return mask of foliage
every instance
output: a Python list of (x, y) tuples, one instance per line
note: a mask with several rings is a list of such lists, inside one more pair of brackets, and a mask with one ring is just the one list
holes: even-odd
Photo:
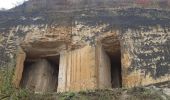
[(13, 87), (12, 82), (13, 77), (14, 73), (14, 71), (15, 61), (13, 60), (11, 60), (10, 63), (9, 62), (6, 66), (2, 67), (1, 66), (0, 73), (0, 100), (10, 100), (8, 99), (15, 100), (21, 100), (21, 99), (26, 97), (28, 93), (27, 90), (21, 89), (17, 89)]
[(65, 93), (62, 97), (63, 100), (69, 100), (76, 95), (74, 94), (76, 93), (70, 92), (66, 92), (68, 93)]

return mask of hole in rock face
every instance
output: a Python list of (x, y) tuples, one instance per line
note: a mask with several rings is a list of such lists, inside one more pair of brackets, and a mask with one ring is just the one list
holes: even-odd
[(51, 56), (49, 57), (40, 58), (34, 59), (26, 58), (25, 62), (24, 63), (24, 69), (21, 82), (20, 84), (22, 88), (25, 88), (35, 92), (53, 92), (57, 91), (58, 81), (59, 64), (59, 56)]
[(111, 80), (112, 88), (121, 88), (122, 86), (122, 82), (121, 67), (121, 54), (120, 50), (118, 51), (114, 53), (116, 54), (110, 54), (108, 55), (110, 59), (111, 67)]
[(111, 77), (111, 83), (112, 88), (121, 88), (122, 86), (122, 71), (121, 58), (122, 60), (121, 55), (121, 41), (118, 40), (120, 40), (119, 36), (115, 34), (114, 36), (110, 36), (103, 39), (102, 42), (102, 48), (104, 49), (105, 53), (107, 56), (109, 64), (108, 64), (110, 68), (109, 67), (110, 72), (109, 70), (109, 75), (112, 75), (110, 76), (112, 77), (109, 76), (109, 82), (110, 80)]

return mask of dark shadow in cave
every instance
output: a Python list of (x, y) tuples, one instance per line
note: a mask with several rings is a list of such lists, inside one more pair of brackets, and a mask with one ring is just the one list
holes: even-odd
[(110, 57), (111, 69), (111, 80), (112, 88), (121, 88), (122, 86), (122, 79), (121, 64), (121, 51), (119, 50), (114, 53), (108, 53), (109, 59)]
[(51, 56), (47, 57), (35, 59), (26, 58), (25, 62), (24, 63), (24, 68), (22, 76), (22, 79), (20, 85), (23, 88), (25, 88), (35, 92), (55, 92), (57, 91), (58, 81), (59, 65), (59, 56)]

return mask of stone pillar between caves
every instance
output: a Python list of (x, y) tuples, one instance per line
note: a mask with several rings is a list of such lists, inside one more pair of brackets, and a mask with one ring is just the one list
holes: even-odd
[(24, 51), (20, 48), (17, 56), (16, 62), (15, 75), (14, 73), (13, 83), (14, 87), (19, 88), (22, 77), (22, 75), (24, 68), (24, 62), (26, 58), (26, 55)]
[(98, 88), (103, 89), (107, 88), (111, 88), (112, 87), (111, 82), (111, 62), (109, 57), (106, 53), (102, 47), (103, 46), (97, 46), (96, 49), (96, 66), (98, 69), (98, 84), (99, 84)]
[(87, 90), (92, 89), (107, 88), (111, 88), (111, 78), (110, 65), (110, 61), (108, 57), (105, 53), (101, 46), (99, 46), (99, 45), (95, 47), (87, 46), (81, 49), (76, 50), (64, 53), (60, 55), (60, 63), (59, 70), (58, 83), (58, 87), (57, 91), (59, 92), (74, 91)]

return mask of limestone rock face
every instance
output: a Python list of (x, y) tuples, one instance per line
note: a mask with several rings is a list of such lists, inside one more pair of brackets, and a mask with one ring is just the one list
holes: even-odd
[[(97, 88), (108, 88), (112, 85), (118, 84), (123, 87), (143, 86), (153, 84), (165, 82), (170, 80), (170, 64), (169, 60), (170, 58), (169, 54), (170, 50), (170, 12), (165, 10), (136, 8), (131, 8), (113, 9), (90, 9), (71, 11), (45, 12), (41, 12), (36, 14), (32, 13), (29, 15), (22, 15), (10, 18), (12, 21), (7, 19), (2, 22), (7, 24), (0, 23), (0, 31), (3, 37), (0, 50), (2, 51), (0, 61), (6, 61), (2, 58), (8, 57), (12, 59), (14, 52), (10, 49), (15, 47), (15, 49), (20, 46), (23, 48), (24, 54), (18, 53), (16, 72), (16, 81), (14, 81), (17, 87), (18, 87), (24, 73), (25, 67), (23, 63), (27, 62), (27, 59), (35, 62), (38, 59), (43, 59), (50, 60), (49, 57), (54, 57), (60, 55), (60, 59), (54, 59), (52, 60), (60, 62), (59, 66), (59, 77), (55, 77), (58, 81), (58, 91), (76, 91)], [(45, 69), (52, 71), (51, 67), (47, 61), (42, 68), (40, 76), (42, 76), (42, 73), (46, 73)], [(46, 84), (43, 90), (39, 90), (39, 82), (32, 84), (36, 91), (47, 91)], [(30, 66), (30, 70), (40, 70), (39, 66), (43, 65), (36, 62), (34, 69)], [(116, 77), (118, 72), (120, 77)], [(31, 87), (30, 83), (28, 83), (28, 87)], [(119, 79), (121, 81), (114, 82)], [(33, 71), (32, 74), (37, 74)], [(49, 77), (53, 75), (48, 74)], [(4, 30), (8, 28), (8, 31)], [(45, 82), (47, 84), (46, 79)]]
[(114, 8), (112, 7), (132, 6), (136, 6), (153, 7), (160, 7), (164, 8), (169, 7), (170, 3), (168, 0), (156, 0), (158, 1), (152, 0), (143, 0), (145, 1), (141, 0), (38, 0), (40, 1), (34, 0), (29, 0), (29, 1), (25, 3), (25, 9), (29, 11), (31, 10), (40, 9), (44, 9), (42, 8), (53, 10), (69, 10), (78, 9), (76, 10), (80, 9), (85, 8), (83, 9), (88, 8), (94, 8), (99, 9), (104, 7), (107, 8), (111, 7)]
[[(160, 56), (151, 56), (151, 54), (156, 55), (158, 51), (166, 54), (169, 49), (161, 50), (159, 46), (168, 45), (169, 30), (165, 34), (164, 29), (152, 27), (149, 31), (143, 31), (142, 29), (139, 31), (135, 31), (130, 29), (122, 33), (118, 30), (106, 32), (102, 33), (102, 29), (105, 29), (105, 25), (94, 28), (82, 24), (78, 24), (74, 27), (72, 27), (71, 35), (64, 35), (64, 37), (59, 35), (57, 36), (63, 38), (63, 42), (57, 42), (61, 40), (58, 38), (40, 35), (33, 35), (37, 32), (33, 32), (31, 36), (28, 32), (27, 37), (30, 37), (25, 39), (21, 46), (24, 50), (28, 57), (32, 59), (37, 57), (40, 58), (51, 56), (60, 55), (59, 73), (59, 77), (55, 78), (59, 80), (58, 83), (58, 91), (62, 92), (67, 91), (76, 91), (96, 88), (100, 88), (109, 87), (113, 84), (122, 84), (123, 87), (132, 87), (142, 85), (148, 85), (154, 83), (158, 83), (170, 80), (169, 79), (169, 75), (167, 71), (170, 68), (165, 66), (165, 65), (169, 63), (164, 55)], [(120, 71), (122, 80), (118, 81), (117, 83), (112, 80), (113, 76), (110, 75), (110, 73), (116, 73), (119, 71), (115, 71), (108, 72), (111, 68), (109, 67), (113, 59), (106, 56), (112, 56), (117, 55), (118, 51), (122, 53), (116, 58), (120, 58), (121, 66), (120, 64), (121, 73)], [(79, 67), (83, 68), (87, 68), (82, 71), (81, 73), (88, 69), (88, 72), (82, 75), (88, 75), (86, 76), (80, 76)], [(101, 53), (96, 53), (99, 43), (102, 47)], [(154, 44), (155, 48), (146, 49), (144, 52), (145, 47), (149, 48), (148, 47), (149, 44), (152, 45)], [(147, 64), (151, 64), (153, 70), (148, 70)], [(89, 76), (90, 70), (96, 78)], [(148, 62), (145, 58), (149, 59), (154, 62)], [(96, 32), (101, 32), (101, 35), (96, 35)], [(153, 37), (160, 38), (156, 40), (152, 40)], [(87, 46), (90, 49), (82, 49)], [(85, 79), (90, 81), (83, 83)], [(39, 30), (40, 32), (36, 34), (40, 34), (43, 30)], [(102, 60), (96, 62), (97, 58)], [(166, 70), (160, 70), (163, 68), (168, 69)], [(70, 30), (65, 33), (69, 34)], [(161, 64), (157, 63), (162, 60)], [(157, 33), (157, 36), (153, 35), (153, 34)], [(88, 68), (92, 63), (92, 67)], [(108, 79), (108, 83), (104, 81)], [(67, 31), (67, 28), (62, 29)], [(42, 36), (45, 38), (41, 40)], [(52, 43), (54, 39), (56, 42)], [(95, 72), (98, 71), (99, 75)], [(58, 43), (62, 43), (59, 46)], [(116, 79), (119, 77), (115, 77), (115, 81)], [(91, 31), (89, 32), (88, 27)], [(136, 70), (136, 65), (138, 67)], [(79, 60), (84, 61), (80, 62)], [(165, 73), (161, 72), (164, 71)], [(159, 66), (156, 65), (159, 64)], [(159, 67), (163, 66), (165, 67)]]
[(111, 88), (111, 73), (110, 69), (111, 65), (110, 66), (110, 61), (105, 53), (101, 47), (93, 47), (87, 46), (83, 48), (73, 51), (67, 53), (61, 54), (60, 63), (59, 74), (58, 81), (59, 83), (57, 91), (59, 92), (70, 91), (79, 91), (83, 90), (96, 89), (100, 88), (102, 89), (107, 88)]
[(97, 88), (97, 81), (95, 60), (95, 51), (94, 49), (89, 47), (85, 47), (85, 48), (78, 50), (70, 52), (63, 54), (61, 54), (60, 63), (60, 69), (58, 81), (59, 81), (58, 91), (60, 92), (69, 91), (78, 91), (82, 90), (91, 89)]

